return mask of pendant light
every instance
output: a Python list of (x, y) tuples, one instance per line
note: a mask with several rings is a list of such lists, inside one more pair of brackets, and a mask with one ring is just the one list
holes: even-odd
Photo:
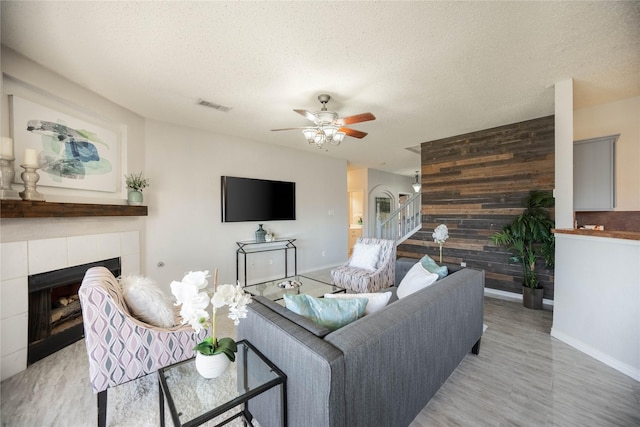
[(415, 181), (412, 185), (414, 192), (419, 192), (421, 188), (421, 183), (420, 185), (418, 171), (416, 171), (415, 176)]

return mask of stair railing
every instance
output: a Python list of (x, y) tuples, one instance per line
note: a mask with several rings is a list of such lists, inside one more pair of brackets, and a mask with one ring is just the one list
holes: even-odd
[(382, 239), (395, 240), (397, 245), (401, 243), (421, 228), (421, 193), (416, 193), (384, 220), (378, 219), (376, 223), (376, 237)]

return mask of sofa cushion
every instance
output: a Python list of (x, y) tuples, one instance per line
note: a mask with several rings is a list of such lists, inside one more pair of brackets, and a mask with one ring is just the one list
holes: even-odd
[(281, 305), (262, 296), (252, 296), (253, 302), (257, 302), (265, 306), (274, 312), (294, 323), (320, 338), (324, 337), (332, 331), (326, 327), (322, 326), (307, 318), (295, 313)]
[(174, 309), (168, 297), (158, 287), (152, 279), (138, 275), (130, 275), (119, 278), (119, 282), (122, 290), (123, 297), (128, 309), (134, 317), (142, 321), (151, 325), (166, 328), (173, 326), (175, 322)]
[(380, 292), (378, 293), (337, 293), (339, 294), (328, 293), (324, 295), (324, 298), (339, 298), (343, 299), (348, 298), (366, 298), (368, 302), (365, 309), (364, 314), (365, 315), (373, 313), (382, 309), (387, 305), (391, 297), (392, 292)]
[(385, 288), (377, 292), (391, 292), (391, 295), (388, 304), (391, 304), (397, 301), (398, 301), (397, 292), (398, 287), (397, 286), (393, 286), (391, 287)]
[(302, 316), (309, 318), (320, 325), (332, 330), (338, 329), (358, 319), (364, 313), (368, 300), (364, 298), (336, 299), (331, 299), (317, 298), (304, 294), (296, 295), (284, 294), (284, 299), (286, 308)]
[(408, 271), (398, 287), (397, 294), (398, 298), (401, 299), (432, 284), (437, 281), (439, 277), (437, 273), (432, 273), (425, 269), (419, 261)]
[(359, 268), (370, 271), (375, 271), (380, 255), (381, 245), (377, 244), (370, 244), (356, 243), (354, 246), (352, 255), (348, 265), (351, 267)]
[(447, 266), (439, 266), (432, 258), (427, 255), (425, 255), (420, 261), (423, 267), (430, 272), (438, 274), (440, 280), (448, 275), (448, 270)]

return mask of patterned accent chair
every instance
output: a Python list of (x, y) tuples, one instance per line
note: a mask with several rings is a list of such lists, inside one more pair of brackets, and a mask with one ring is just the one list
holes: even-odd
[(364, 269), (356, 267), (350, 266), (351, 259), (345, 264), (331, 271), (332, 278), (335, 285), (358, 293), (375, 292), (388, 287), (394, 286), (395, 282), (396, 241), (372, 238), (359, 238), (355, 244), (370, 245), (380, 245), (381, 247), (374, 271)]
[(133, 317), (126, 306), (119, 283), (109, 270), (103, 267), (93, 267), (86, 271), (79, 292), (79, 297), (81, 302), (86, 344), (89, 362), (90, 380), (94, 391), (97, 395), (98, 415), (98, 427), (106, 426), (107, 398), (107, 389), (152, 373), (165, 366), (193, 357), (193, 347), (206, 336), (206, 329), (196, 334), (189, 325), (179, 325), (180, 321), (176, 313), (176, 326), (169, 328), (156, 327), (143, 322)]

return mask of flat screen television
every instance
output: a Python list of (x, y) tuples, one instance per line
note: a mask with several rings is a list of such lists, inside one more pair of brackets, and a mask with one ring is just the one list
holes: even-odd
[(226, 176), (221, 176), (221, 198), (222, 222), (268, 221), (287, 220), (296, 220), (295, 190), (295, 182), (289, 182)]

